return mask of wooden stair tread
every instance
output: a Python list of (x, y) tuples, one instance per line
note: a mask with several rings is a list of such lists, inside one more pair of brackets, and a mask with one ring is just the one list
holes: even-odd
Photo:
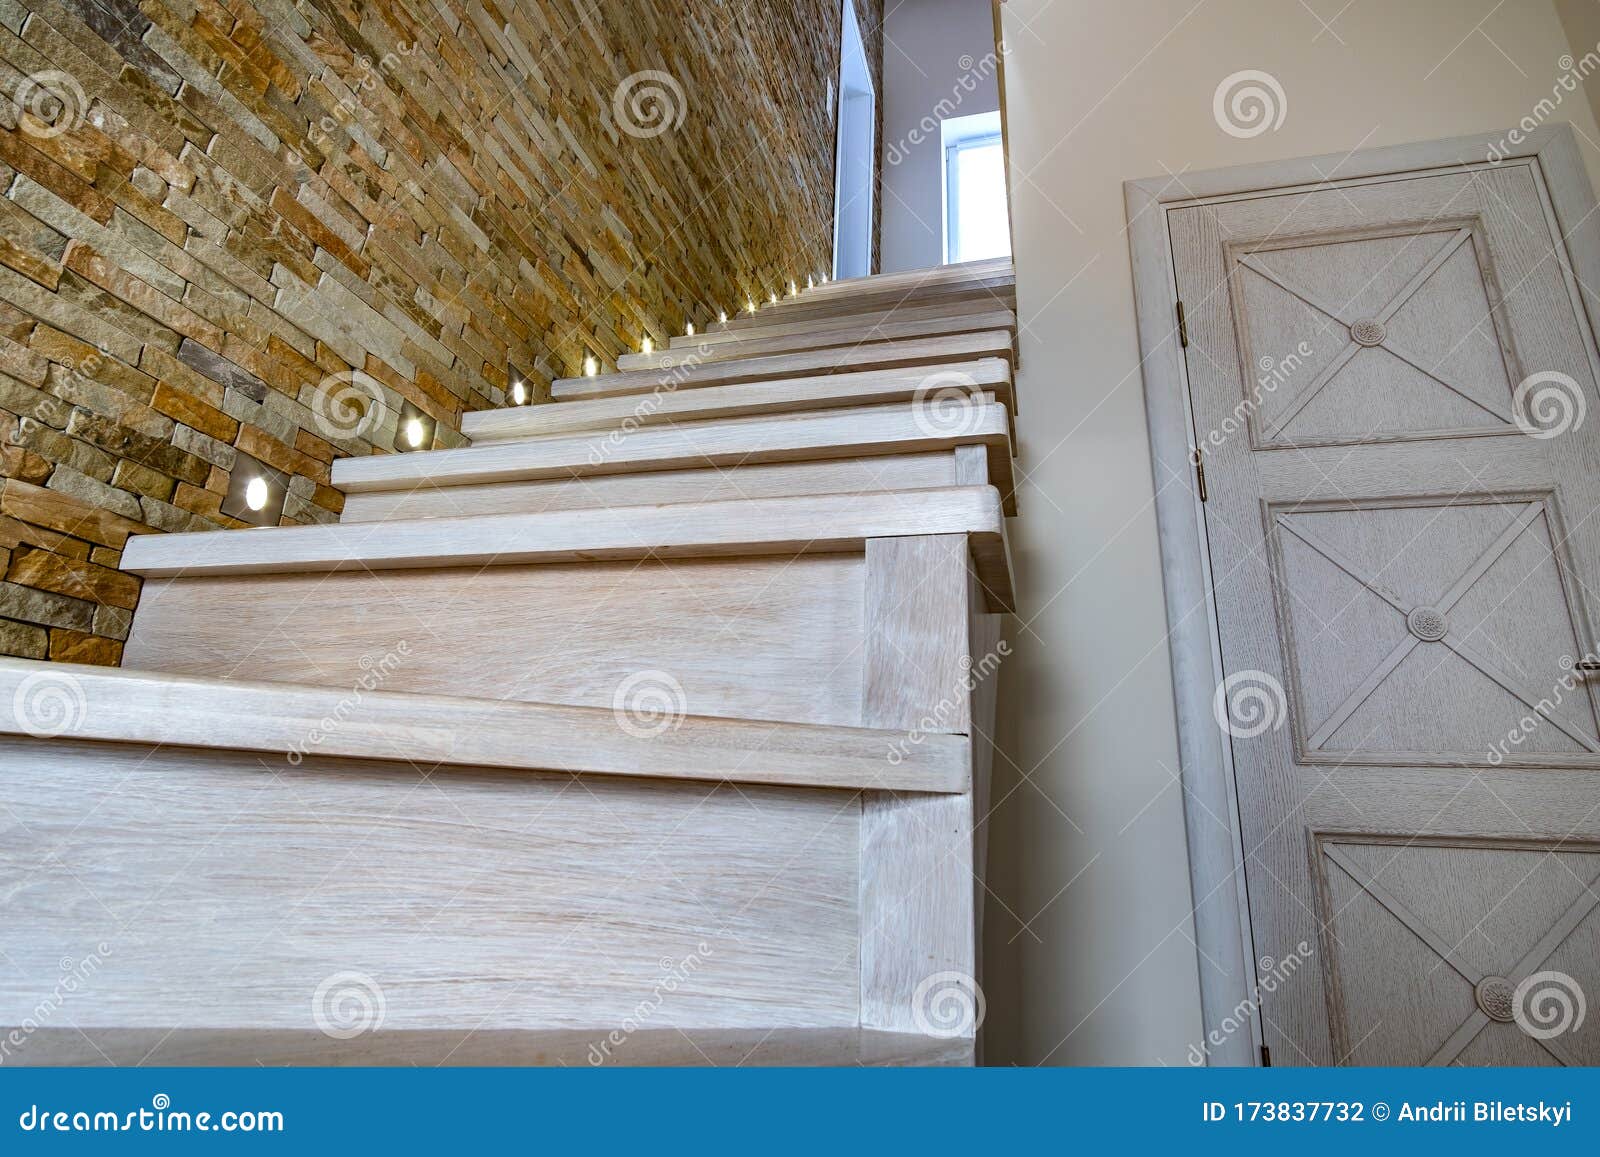
[(797, 1027), (779, 1024), (746, 1028), (642, 1027), (626, 1034), (619, 1044), (615, 1022), (577, 1028), (515, 1029), (476, 1026), (453, 1029), (379, 1029), (341, 1040), (318, 1029), (157, 1027), (77, 1029), (45, 1026), (30, 1034), (27, 1057), (31, 1065), (88, 1067), (298, 1065), (332, 1066), (417, 1065), (457, 1067), (566, 1065), (586, 1069), (600, 1064), (747, 1068), (769, 1066), (963, 1066), (973, 1064), (973, 1039), (844, 1027)]
[(962, 302), (1011, 309), (1015, 308), (1015, 282), (1013, 276), (1008, 273), (954, 284), (931, 284), (902, 288), (880, 288), (832, 298), (818, 298), (804, 294), (765, 305), (753, 313), (745, 313), (708, 327), (713, 333), (763, 326), (776, 322), (824, 318), (926, 305), (938, 302)]
[(831, 348), (693, 364), (687, 359), (672, 369), (637, 370), (558, 380), (551, 385), (551, 397), (560, 401), (643, 394), (658, 390), (679, 390), (738, 383), (842, 372), (935, 365), (939, 363), (989, 357), (1010, 360), (1014, 342), (1010, 331), (992, 330), (956, 335), (879, 343), (857, 348)]
[[(925, 388), (931, 374), (923, 367), (902, 367), (894, 369), (858, 371), (711, 386), (651, 395), (648, 408), (632, 395), (470, 412), (463, 416), (463, 433), (475, 444), (615, 428), (625, 421), (643, 426), (673, 421), (747, 416), (912, 401)], [(938, 367), (942, 384), (966, 381), (976, 390), (990, 390), (1014, 412), (1012, 371), (1008, 363), (999, 357), (947, 363)]]
[(600, 433), (489, 444), (462, 449), (338, 459), (333, 466), (333, 484), (348, 494), (663, 470), (919, 452), (969, 445), (993, 446), (991, 481), (1005, 494), (1011, 493), (1011, 460), (1008, 410), (998, 403), (976, 404), (950, 415), (907, 406), (881, 410), (786, 417), (780, 420), (747, 418), (673, 426), (644, 427), (627, 433)]
[(1012, 610), (1013, 600), (1001, 495), (990, 486), (960, 486), (939, 489), (772, 498), (564, 511), (140, 536), (128, 540), (121, 569), (151, 578), (612, 561), (648, 558), (689, 558), (858, 552), (874, 538), (965, 533), (992, 610)]
[[(868, 328), (890, 322), (918, 322), (963, 319), (990, 313), (1005, 313), (1015, 317), (1013, 310), (988, 303), (956, 300), (850, 312), (789, 321), (777, 318), (768, 323), (735, 329), (714, 328), (698, 332), (694, 336), (682, 335), (670, 338), (669, 349), (695, 348), (701, 345), (724, 346), (765, 338), (810, 334), (822, 335), (834, 330)], [(1014, 321), (1000, 328), (1016, 328)]]
[(30, 696), (52, 694), (74, 701), (68, 727), (51, 738), (352, 758), (446, 766), (842, 789), (942, 792), (963, 792), (969, 784), (969, 744), (963, 735), (929, 734), (891, 763), (886, 754), (904, 731), (689, 716), (659, 733), (628, 732), (609, 709), (385, 691), (351, 694), (348, 688), (197, 678), (100, 667), (0, 658), (0, 734), (35, 735), (39, 724), (25, 715)]
[(885, 320), (861, 325), (822, 328), (804, 327), (804, 332), (789, 334), (770, 334), (765, 331), (745, 331), (741, 333), (705, 335), (702, 341), (674, 339), (668, 350), (647, 354), (631, 354), (618, 357), (618, 370), (670, 369), (691, 359), (701, 364), (717, 361), (929, 337), (995, 330), (1015, 331), (1015, 316), (1011, 311), (991, 309), (925, 319), (900, 319), (891, 315)]

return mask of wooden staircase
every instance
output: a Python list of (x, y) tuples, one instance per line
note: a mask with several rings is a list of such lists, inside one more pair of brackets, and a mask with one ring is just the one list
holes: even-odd
[(339, 525), (135, 537), (122, 565), (146, 580), (121, 671), (0, 659), (0, 862), (9, 955), (33, 977), (94, 953), (95, 975), (41, 1023), (36, 992), (0, 977), (0, 1029), (30, 1023), (23, 1063), (973, 1064), (976, 1052), (984, 829), (1002, 614), (1015, 606), (1004, 521), (1013, 512), (1014, 302), (1009, 262), (986, 262), (822, 285), (592, 377), (554, 383), (551, 402), (466, 416), (467, 448), (339, 461), (333, 479), (349, 498)]

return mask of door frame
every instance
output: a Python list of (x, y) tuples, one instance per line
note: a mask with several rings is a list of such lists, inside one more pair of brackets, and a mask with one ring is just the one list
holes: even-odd
[[(1223, 674), (1204, 519), (1191, 456), (1197, 443), (1186, 364), (1178, 338), (1177, 291), (1167, 213), (1175, 209), (1271, 191), (1309, 190), (1427, 170), (1444, 172), (1494, 167), (1508, 160), (1531, 159), (1554, 211), (1553, 232), (1564, 239), (1569, 276), (1575, 276), (1591, 332), (1600, 331), (1600, 215), (1573, 129), (1564, 123), (1470, 136), (1128, 181), (1124, 186), (1174, 690), (1202, 1010), (1209, 1065), (1260, 1065), (1260, 1028), (1254, 1011), (1257, 989), (1231, 749), (1213, 716), (1212, 699)], [(1189, 480), (1183, 487), (1168, 485), (1175, 477)], [(1238, 1024), (1247, 1012), (1248, 1031)]]

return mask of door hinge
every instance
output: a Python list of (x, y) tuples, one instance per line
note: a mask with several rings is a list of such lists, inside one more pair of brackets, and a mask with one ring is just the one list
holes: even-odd
[(1269, 1047), (1264, 1044), (1260, 1046), (1262, 1067), (1272, 1067), (1271, 1055)]
[(1188, 338), (1184, 305), (1180, 298), (1176, 303), (1176, 311), (1180, 344), (1181, 348), (1187, 348), (1189, 343)]
[(1208, 493), (1202, 451), (1197, 447), (1192, 453), (1192, 461), (1196, 469), (1197, 489), (1200, 501), (1204, 502), (1208, 501)]

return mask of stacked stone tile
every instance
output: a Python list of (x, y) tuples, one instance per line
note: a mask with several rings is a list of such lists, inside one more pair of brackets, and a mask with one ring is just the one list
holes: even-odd
[[(716, 8), (688, 0), (525, 0), (497, 5), (430, 0), (342, 3), (337, 0), (0, 0), (0, 353), (0, 654), (116, 664), (140, 587), (116, 568), (129, 534), (239, 526), (219, 510), (240, 453), (290, 476), (284, 523), (336, 521), (343, 499), (329, 484), (334, 458), (389, 450), (403, 404), (437, 419), (440, 446), (458, 445), (462, 413), (506, 404), (513, 366), (535, 392), (594, 357), (607, 367), (621, 354), (825, 265), (831, 218), (833, 131), (824, 92), (837, 63), (838, 9), (826, 0), (775, 0)], [(327, 383), (357, 371), (383, 404), (353, 429), (328, 414)], [(647, 71), (667, 74), (653, 89), (665, 107), (629, 106), (625, 81)], [(881, 0), (865, 0), (864, 25), (878, 27)]]

